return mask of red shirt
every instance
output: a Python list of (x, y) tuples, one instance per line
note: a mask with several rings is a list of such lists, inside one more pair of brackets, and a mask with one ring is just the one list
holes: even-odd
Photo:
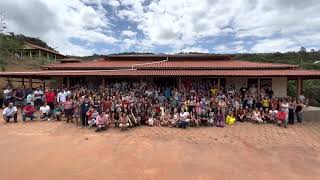
[(23, 109), (23, 111), (27, 116), (31, 116), (35, 111), (35, 110), (34, 106), (30, 105), (25, 106)]
[(281, 112), (281, 111), (276, 114), (278, 115), (276, 115), (278, 120), (284, 121), (286, 118), (286, 114), (287, 116), (286, 112)]
[(106, 109), (107, 109), (111, 110), (112, 102), (109, 100), (105, 101), (104, 100), (102, 107), (103, 105), (103, 110), (106, 111)]
[(53, 103), (55, 100), (56, 96), (54, 92), (50, 91), (45, 93), (46, 102)]

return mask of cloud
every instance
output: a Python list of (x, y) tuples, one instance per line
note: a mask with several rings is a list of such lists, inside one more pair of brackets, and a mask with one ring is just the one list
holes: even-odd
[(266, 39), (258, 41), (252, 48), (251, 51), (254, 52), (264, 53), (271, 52), (279, 52), (294, 51), (298, 51), (301, 46), (300, 46), (295, 42), (289, 39), (285, 38), (283, 39)]
[(129, 30), (125, 30), (120, 33), (124, 36), (131, 37), (132, 37), (136, 35), (136, 32), (134, 32)]
[[(255, 52), (292, 51), (301, 46), (308, 48), (320, 48), (320, 5), (319, 0), (204, 0), (200, 2), (196, 0), (69, 0), (14, 0), (6, 1), (2, 0), (0, 4), (0, 12), (5, 12), (9, 31), (42, 38), (51, 46), (66, 54), (87, 55), (94, 53), (103, 53), (108, 52), (117, 53), (121, 51), (138, 51), (173, 52), (183, 50), (195, 50), (218, 53)], [(75, 38), (79, 41), (71, 41)]]
[(184, 48), (180, 50), (176, 50), (175, 53), (183, 52), (187, 52), (185, 53), (190, 52), (194, 52), (205, 53), (209, 53), (209, 50), (207, 49), (201, 48), (203, 47), (188, 47)]
[(99, 32), (98, 30), (102, 28), (107, 30), (110, 26), (110, 23), (106, 15), (105, 9), (101, 8), (100, 4), (96, 4), (97, 10), (93, 6), (89, 6), (84, 3), (97, 3), (95, 2), (86, 2), (78, 0), (70, 0), (66, 1), (62, 0), (49, 1), (41, 0), (32, 0), (28, 1), (18, 0), (12, 0), (8, 1), (0, 1), (0, 11), (6, 12), (6, 18), (8, 22), (8, 31), (10, 32), (21, 33), (30, 36), (39, 37), (48, 43), (50, 46), (55, 47), (61, 52), (66, 54), (81, 55), (91, 55), (95, 50), (95, 48), (88, 49), (88, 47), (70, 43), (70, 38), (75, 37), (86, 41), (93, 42), (113, 43), (117, 40), (106, 32)]

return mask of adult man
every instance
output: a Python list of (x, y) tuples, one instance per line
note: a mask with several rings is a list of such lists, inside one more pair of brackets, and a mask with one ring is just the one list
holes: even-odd
[(50, 108), (50, 109), (54, 109), (54, 104), (56, 96), (54, 91), (52, 90), (54, 89), (52, 89), (48, 90), (45, 94), (45, 99), (47, 103)]
[(14, 123), (17, 123), (17, 109), (13, 104), (11, 101), (8, 105), (8, 107), (6, 107), (3, 111), (3, 119), (7, 122), (9, 122), (12, 117), (14, 119)]
[(43, 95), (44, 95), (43, 91), (39, 88), (37, 88), (34, 92), (35, 101), (35, 105), (38, 109), (43, 102)]
[(50, 112), (50, 108), (47, 104), (47, 102), (44, 102), (42, 106), (40, 108), (41, 114), (40, 119), (45, 119), (47, 116), (49, 122), (50, 119), (50, 115), (51, 113)]
[(22, 87), (17, 89), (14, 93), (13, 96), (15, 99), (15, 105), (16, 107), (20, 107), (21, 108), (21, 112), (23, 111), (24, 101), (25, 94), (23, 85)]
[(27, 117), (29, 117), (31, 121), (32, 120), (35, 118), (34, 112), (36, 111), (36, 110), (34, 106), (30, 103), (27, 103), (27, 104), (23, 109), (22, 117), (24, 123), (25, 122)]
[(297, 103), (295, 111), (296, 116), (298, 124), (299, 123), (303, 122), (302, 121), (302, 112), (304, 105), (304, 103), (303, 105), (299, 99), (297, 102)]
[(9, 106), (7, 105), (11, 102), (13, 102), (12, 95), (12, 89), (9, 85), (3, 92), (4, 96), (4, 102), (5, 106)]
[(63, 104), (66, 100), (67, 96), (67, 92), (65, 90), (61, 90), (58, 94), (57, 98), (57, 102), (62, 102)]
[(32, 90), (27, 96), (26, 103), (31, 105), (34, 106), (35, 96), (34, 98), (34, 93)]
[(240, 92), (242, 96), (243, 97), (244, 97), (245, 93), (246, 95), (247, 89), (245, 84), (242, 84), (244, 85), (240, 88)]

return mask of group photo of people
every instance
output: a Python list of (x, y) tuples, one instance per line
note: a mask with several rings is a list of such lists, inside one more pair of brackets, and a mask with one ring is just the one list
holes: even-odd
[(62, 84), (59, 88), (49, 88), (45, 89), (41, 86), (35, 89), (26, 88), (22, 86), (14, 88), (10, 85), (3, 89), (1, 95), (0, 108), (4, 106), (3, 113), (3, 118), (7, 123), (11, 120), (16, 123), (20, 115), (23, 122), (38, 119), (48, 121), (61, 121), (61, 120), (81, 126), (95, 129), (95, 131), (105, 130), (111, 127), (115, 127), (124, 130), (136, 127), (141, 125), (161, 127), (159, 126), (182, 128), (208, 126), (223, 128), (228, 125), (233, 125), (239, 123), (248, 122), (260, 124), (268, 123), (287, 128), (288, 124), (301, 123), (303, 119), (302, 112), (306, 105), (306, 99), (303, 94), (298, 97), (287, 97), (279, 98), (275, 97), (271, 86), (262, 87), (259, 91), (254, 84), (248, 87), (244, 85), (238, 91), (233, 86), (225, 87), (206, 81), (184, 83), (180, 85), (172, 84), (166, 82), (158, 84), (151, 82), (137, 82), (125, 80), (123, 81), (112, 81), (108, 82), (102, 87), (92, 87), (85, 85), (75, 85), (69, 88)]

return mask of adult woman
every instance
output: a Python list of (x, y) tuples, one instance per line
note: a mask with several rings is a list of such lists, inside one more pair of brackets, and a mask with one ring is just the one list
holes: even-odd
[(283, 110), (286, 114), (286, 121), (288, 121), (289, 106), (289, 104), (286, 98), (284, 98), (282, 102), (280, 107), (282, 108), (280, 109), (284, 109)]
[(261, 117), (261, 114), (258, 108), (256, 108), (255, 111), (253, 111), (252, 119), (253, 121), (258, 123), (262, 123), (263, 121)]
[(193, 108), (190, 114), (190, 118), (191, 122), (190, 120), (191, 124), (192, 124), (198, 127), (200, 126), (200, 121), (196, 112), (196, 110), (197, 109)]
[(225, 121), (225, 115), (222, 111), (220, 107), (218, 107), (216, 117), (216, 126), (219, 127), (224, 127)]
[(62, 104), (64, 104), (64, 111), (67, 121), (68, 124), (70, 120), (72, 124), (73, 122), (73, 117), (72, 119), (73, 112), (74, 104), (71, 98), (69, 97), (71, 96), (67, 96), (66, 101)]
[(225, 99), (220, 99), (218, 102), (218, 106), (222, 112), (223, 113), (225, 114), (226, 113), (226, 109), (227, 105), (225, 101)]

